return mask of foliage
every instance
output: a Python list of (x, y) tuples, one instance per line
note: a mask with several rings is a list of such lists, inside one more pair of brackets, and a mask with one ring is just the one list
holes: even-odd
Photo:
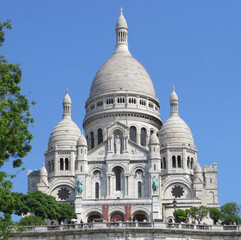
[(68, 219), (76, 219), (77, 217), (75, 213), (74, 208), (70, 205), (66, 203), (60, 203), (59, 205), (58, 203), (59, 211), (58, 210), (59, 214), (59, 215), (57, 219), (60, 225), (61, 221)]
[(208, 213), (209, 213), (208, 207), (205, 206), (195, 207), (196, 206), (190, 208), (190, 216), (196, 220), (198, 221), (199, 224), (205, 217), (208, 217)]
[(173, 214), (175, 219), (175, 222), (179, 223), (183, 222), (187, 222), (186, 221), (190, 212), (188, 209), (184, 210), (180, 209), (176, 210), (175, 210)]
[(32, 213), (36, 216), (38, 216), (44, 220), (45, 219), (51, 219), (49, 220), (57, 219), (59, 216), (59, 207), (57, 203), (55, 198), (52, 196), (50, 196), (39, 191), (35, 191), (28, 194), (29, 195), (19, 194), (21, 198), (21, 203), (16, 209), (16, 214), (19, 215), (23, 214)]
[(27, 217), (23, 217), (19, 222), (19, 225), (22, 226), (27, 226), (42, 225), (47, 225), (47, 224), (41, 217), (37, 216), (25, 216)]
[(236, 222), (238, 224), (240, 224), (241, 222), (240, 214), (241, 212), (241, 206), (239, 205), (235, 202), (231, 202), (226, 204), (221, 207), (222, 218), (223, 218), (225, 224), (228, 224)]
[(220, 210), (216, 208), (209, 208), (209, 215), (212, 220), (213, 220), (213, 221), (215, 225), (218, 221), (219, 220), (222, 218), (222, 214)]
[[(0, 169), (11, 159), (14, 168), (22, 166), (22, 158), (26, 156), (31, 149), (30, 141), (33, 137), (28, 129), (33, 122), (30, 112), (30, 105), (26, 96), (21, 93), (21, 88), (19, 85), (21, 81), (21, 77), (22, 73), (19, 65), (10, 63), (6, 60), (4, 56), (0, 54), (0, 129)], [(12, 194), (11, 190), (13, 186), (11, 180), (16, 175), (10, 175), (4, 171), (0, 171), (0, 235), (4, 237), (1, 239), (7, 239), (9, 231), (8, 226), (12, 224), (11, 215), (16, 207), (19, 203), (19, 200), (17, 196)], [(12, 29), (10, 21), (0, 22), (0, 47), (2, 46), (5, 40), (5, 34), (4, 29)]]

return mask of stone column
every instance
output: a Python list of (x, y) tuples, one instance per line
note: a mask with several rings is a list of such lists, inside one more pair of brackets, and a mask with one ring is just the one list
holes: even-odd
[(137, 142), (136, 142), (139, 146), (140, 144), (140, 133), (141, 132), (137, 131)]
[(182, 158), (183, 168), (184, 172), (188, 171), (187, 170), (187, 160), (186, 149), (183, 149), (183, 153), (182, 156), (183, 160)]

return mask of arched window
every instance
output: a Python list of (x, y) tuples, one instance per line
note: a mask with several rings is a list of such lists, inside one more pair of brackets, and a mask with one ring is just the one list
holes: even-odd
[(177, 157), (178, 168), (181, 168), (181, 156), (179, 154)]
[(94, 134), (92, 131), (90, 134), (90, 149), (93, 149), (94, 147)]
[(191, 169), (193, 169), (194, 163), (194, 159), (192, 157), (191, 159)]
[(65, 170), (69, 170), (69, 162), (68, 158), (65, 158)]
[(190, 168), (190, 157), (188, 155), (187, 160), (187, 166), (189, 170)]
[(164, 169), (166, 169), (166, 161), (164, 156), (163, 161), (164, 165)]
[(102, 129), (98, 129), (98, 144), (102, 143), (103, 141), (103, 134)]
[(138, 198), (142, 198), (142, 185), (141, 181), (138, 181)]
[(172, 156), (172, 167), (175, 168), (176, 168), (176, 156)]
[(141, 137), (140, 141), (141, 139), (141, 144), (142, 146), (146, 146), (146, 137), (147, 133), (146, 135), (146, 129), (145, 128), (141, 128), (141, 134), (140, 139)]
[(51, 171), (51, 163), (52, 162), (48, 161), (48, 167), (50, 173)]
[(54, 160), (52, 160), (51, 167), (51, 171), (54, 171)]
[(120, 191), (121, 189), (121, 168), (116, 168), (115, 171), (116, 187), (116, 191)]
[(95, 184), (95, 198), (98, 199), (99, 199), (99, 184), (97, 181)]
[(136, 127), (135, 126), (131, 126), (130, 129), (130, 140), (133, 140), (131, 141), (136, 142)]
[(152, 135), (154, 131), (152, 129), (150, 132), (150, 135)]
[(64, 170), (64, 165), (63, 158), (61, 158), (60, 161), (60, 170)]

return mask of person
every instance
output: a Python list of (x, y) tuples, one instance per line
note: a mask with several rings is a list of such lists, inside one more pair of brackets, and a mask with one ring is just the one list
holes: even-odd
[(80, 227), (83, 228), (83, 220), (81, 218), (80, 223)]

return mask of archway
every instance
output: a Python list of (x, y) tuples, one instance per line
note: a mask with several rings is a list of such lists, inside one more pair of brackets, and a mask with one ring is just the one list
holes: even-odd
[(144, 211), (138, 211), (134, 213), (133, 216), (133, 221), (144, 222), (142, 221), (147, 221), (148, 223), (149, 219), (147, 215)]
[(112, 214), (110, 218), (110, 221), (113, 222), (120, 222), (120, 221), (124, 222), (124, 218), (125, 220), (124, 215), (124, 214), (120, 212), (116, 212), (112, 213)]
[(88, 215), (87, 222), (95, 222), (96, 219), (101, 219), (102, 217), (103, 216), (99, 213), (97, 212), (92, 212)]

